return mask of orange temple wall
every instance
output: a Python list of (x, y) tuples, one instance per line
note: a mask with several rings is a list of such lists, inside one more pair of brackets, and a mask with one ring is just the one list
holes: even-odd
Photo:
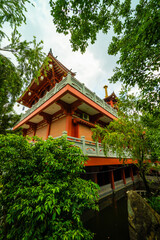
[(79, 124), (79, 136), (81, 139), (81, 136), (85, 136), (85, 139), (88, 140), (93, 141), (92, 136), (92, 132), (90, 128), (91, 127), (87, 127), (89, 126)]
[(44, 126), (36, 130), (36, 136), (37, 136), (43, 139), (44, 140), (46, 140), (47, 126), (48, 125)]
[(66, 117), (63, 117), (51, 123), (50, 134), (48, 134), (54, 138), (55, 137), (61, 136), (63, 131), (66, 131)]
[[(79, 123), (77, 124), (73, 124), (71, 121), (71, 133), (67, 135), (73, 136), (71, 137), (81, 138), (81, 136), (85, 136), (85, 139), (88, 140), (93, 141), (92, 138), (92, 132), (90, 127)], [(67, 117), (65, 116), (62, 117), (56, 120), (51, 123), (49, 135), (53, 137), (53, 138), (55, 137), (62, 136), (63, 131), (67, 131)], [(35, 134), (37, 136), (43, 139), (44, 141), (47, 137), (48, 125), (49, 124), (43, 123), (38, 126), (37, 127)], [(30, 129), (28, 129), (27, 134), (29, 137), (33, 137), (34, 136), (34, 132)]]

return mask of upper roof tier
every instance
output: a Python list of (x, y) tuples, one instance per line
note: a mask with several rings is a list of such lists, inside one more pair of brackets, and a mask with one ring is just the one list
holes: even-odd
[(118, 99), (115, 93), (113, 91), (112, 94), (106, 97), (105, 97), (104, 101), (108, 103), (111, 101), (113, 101), (115, 103), (119, 102), (118, 101)]
[(38, 118), (39, 113), (43, 112), (52, 115), (57, 114), (57, 113), (59, 109), (57, 106), (57, 102), (60, 100), (70, 105), (78, 103), (76, 102), (79, 101), (83, 104), (77, 106), (77, 108), (88, 114), (89, 114), (94, 117), (95, 116), (101, 113), (102, 113), (102, 116), (100, 116), (100, 120), (103, 122), (107, 123), (112, 120), (117, 118), (119, 116), (118, 115), (117, 111), (100, 98), (93, 92), (86, 87), (83, 83), (79, 82), (76, 78), (72, 76), (70, 72), (67, 75), (61, 82), (56, 84), (54, 88), (52, 89), (33, 106), (29, 109), (27, 111), (25, 114), (23, 114), (20, 120), (13, 129), (16, 129), (21, 126), (24, 127), (24, 124), (28, 121), (35, 123), (37, 123), (43, 119)]
[(75, 76), (75, 73), (71, 72), (71, 70), (67, 69), (57, 58), (53, 56), (52, 50), (50, 49), (48, 56), (50, 60), (49, 61), (49, 70), (47, 70), (47, 74), (44, 74), (44, 68), (42, 64), (41, 71), (41, 77), (40, 75), (39, 80), (37, 83), (34, 78), (27, 88), (20, 97), (17, 102), (21, 103), (21, 104), (30, 108), (41, 98), (49, 91), (55, 86), (55, 84), (60, 82), (63, 78), (64, 77), (66, 77), (69, 72), (70, 72), (72, 76)]

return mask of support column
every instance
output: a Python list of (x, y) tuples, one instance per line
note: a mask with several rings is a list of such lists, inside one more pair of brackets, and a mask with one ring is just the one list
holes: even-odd
[(47, 139), (50, 134), (50, 130), (52, 119), (52, 115), (49, 114), (44, 112), (42, 112), (38, 114), (43, 117), (44, 121), (47, 123), (47, 127), (46, 138)]
[(66, 119), (66, 130), (68, 134), (68, 136), (71, 136), (72, 134), (72, 116), (69, 114), (67, 114)]
[(94, 179), (94, 181), (97, 185), (98, 182), (97, 175), (97, 173), (94, 173), (93, 175)]
[(23, 130), (23, 137), (26, 137), (27, 133), (27, 129), (23, 129), (22, 132)]
[(46, 140), (50, 134), (51, 122), (52, 121), (48, 121), (47, 125), (48, 123), (47, 127)]
[(130, 176), (132, 180), (133, 181), (134, 181), (133, 170), (131, 166), (130, 169)]
[(123, 169), (122, 167), (121, 172), (124, 185), (125, 184), (126, 184), (125, 171), (124, 167)]
[(111, 181), (111, 187), (114, 191), (115, 187), (114, 180), (114, 176), (113, 169), (110, 173)]
[(30, 126), (29, 127), (32, 129), (33, 133), (33, 137), (34, 136), (36, 135), (37, 125), (36, 123), (29, 122), (25, 123)]
[(76, 126), (75, 137), (78, 138), (79, 138), (79, 124), (77, 122)]
[(76, 119), (73, 119), (72, 122), (72, 136), (78, 138), (79, 138), (79, 125)]

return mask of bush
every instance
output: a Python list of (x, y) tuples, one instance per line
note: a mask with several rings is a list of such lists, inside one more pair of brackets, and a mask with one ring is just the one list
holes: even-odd
[(98, 208), (95, 203), (97, 199), (97, 192), (98, 186), (91, 181), (87, 181), (80, 178), (80, 174), (84, 172), (84, 165), (86, 158), (78, 147), (73, 146), (64, 138), (56, 139), (50, 138), (45, 141), (39, 140), (31, 144), (26, 139), (21, 136), (13, 135), (0, 135), (0, 162), (2, 190), (0, 196), (0, 208), (2, 220), (0, 239), (29, 240), (73, 239), (92, 239), (94, 235), (84, 228), (81, 219), (82, 212), (89, 208), (94, 210)]
[(160, 214), (160, 196), (155, 196), (157, 197), (152, 197), (148, 199), (148, 202), (153, 209), (159, 214)]

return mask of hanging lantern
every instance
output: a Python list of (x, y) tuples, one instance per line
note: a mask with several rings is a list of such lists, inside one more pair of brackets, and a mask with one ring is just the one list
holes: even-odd
[(53, 65), (51, 64), (49, 64), (49, 68), (52, 69)]
[(28, 95), (31, 96), (31, 92), (28, 92)]
[(44, 76), (41, 76), (40, 79), (42, 82), (44, 80)]
[(23, 104), (23, 101), (21, 101), (20, 104)]

